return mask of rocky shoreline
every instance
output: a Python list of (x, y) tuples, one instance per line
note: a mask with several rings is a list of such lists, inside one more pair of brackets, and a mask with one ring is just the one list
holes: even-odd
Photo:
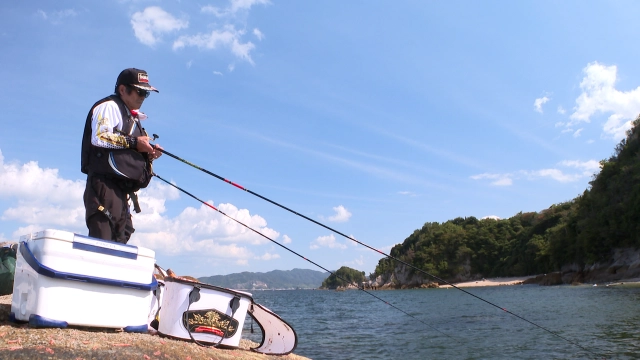
[[(563, 266), (560, 271), (544, 274), (539, 274), (509, 278), (502, 278), (484, 279), (482, 274), (471, 274), (468, 266), (464, 267), (465, 271), (449, 281), (457, 286), (491, 286), (529, 284), (537, 284), (543, 286), (563, 285), (567, 284), (572, 285), (589, 284), (593, 285), (602, 284), (618, 284), (622, 282), (631, 283), (640, 281), (640, 249), (624, 248), (615, 249), (611, 260), (603, 262), (581, 266), (577, 264)], [(398, 265), (392, 273), (379, 276), (373, 281), (362, 284), (366, 289), (377, 289), (382, 290), (450, 287), (450, 285), (441, 284), (403, 265)], [(348, 288), (358, 288), (354, 285)]]
[(250, 350), (260, 344), (243, 339), (237, 349), (207, 348), (199, 346), (192, 342), (162, 337), (155, 333), (130, 333), (109, 329), (81, 327), (70, 327), (65, 329), (51, 328), (34, 328), (26, 324), (18, 324), (8, 321), (11, 307), (11, 295), (0, 296), (0, 359), (58, 359), (67, 360), (102, 359), (106, 360), (129, 359), (150, 359), (221, 360), (310, 360), (292, 353), (282, 356), (261, 354)]

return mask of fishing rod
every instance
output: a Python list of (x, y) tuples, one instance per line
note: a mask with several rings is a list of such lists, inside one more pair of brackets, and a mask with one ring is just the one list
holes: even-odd
[[(444, 283), (473, 297), (505, 312), (513, 316), (553, 335), (585, 351), (598, 356), (603, 356), (584, 347), (576, 342), (570, 340), (555, 332), (533, 322), (494, 303), (463, 289), (450, 282), (428, 272), (382, 251), (375, 248), (322, 223), (310, 218), (291, 209), (281, 204), (263, 196), (244, 187), (223, 177), (190, 162), (167, 151), (156, 147), (152, 144), (156, 151), (160, 151), (165, 154), (173, 158), (197, 169), (203, 172), (235, 187), (249, 193), (274, 205), (290, 212), (335, 233), (357, 243), (382, 255), (397, 262), (426, 275), (442, 283)], [(153, 134), (154, 141), (159, 136)]]
[[(351, 283), (351, 282), (341, 277), (335, 273), (316, 263), (291, 249), (265, 235), (257, 230), (230, 216), (214, 206), (202, 200), (178, 186), (170, 182), (154, 173), (153, 175), (169, 185), (173, 187), (205, 205), (239, 224), (279, 246), (318, 267), (333, 275), (346, 283)], [(429, 324), (419, 319), (385, 300), (366, 290), (362, 287), (358, 286), (358, 289), (379, 300), (401, 312), (420, 322), (438, 332), (454, 340), (454, 338)]]

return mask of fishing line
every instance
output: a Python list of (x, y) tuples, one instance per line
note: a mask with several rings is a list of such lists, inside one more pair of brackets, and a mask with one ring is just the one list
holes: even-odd
[[(290, 212), (322, 227), (344, 237), (376, 252), (384, 256), (430, 277), (442, 283), (444, 283), (473, 297), (505, 312), (519, 319), (524, 321), (574, 345), (587, 352), (599, 356), (603, 356), (586, 348), (579, 344), (564, 337), (557, 333), (550, 330), (527, 319), (474, 294), (463, 289), (435, 275), (431, 274), (424, 270), (372, 247), (356, 239), (326, 225), (297, 212), (281, 204), (252, 191), (238, 184), (194, 164), (171, 153), (163, 149), (157, 148), (153, 145), (156, 151), (160, 151), (165, 154), (173, 158), (197, 169), (205, 173), (229, 184), (239, 189), (249, 193), (272, 204)], [(154, 134), (154, 139), (158, 137)]]
[[(250, 230), (277, 245), (305, 260), (314, 265), (322, 269), (348, 284), (351, 282), (339, 276), (335, 273), (314, 262), (291, 249), (263, 234), (257, 230), (230, 216), (214, 206), (200, 199), (192, 194), (154, 173), (153, 175), (169, 185), (173, 187), (212, 209)], [(420, 322), (438, 332), (452, 339), (455, 339), (453, 337), (441, 331), (429, 324), (419, 319), (389, 302), (384, 300), (372, 293), (360, 287), (357, 288), (366, 293), (392, 307), (410, 317)]]

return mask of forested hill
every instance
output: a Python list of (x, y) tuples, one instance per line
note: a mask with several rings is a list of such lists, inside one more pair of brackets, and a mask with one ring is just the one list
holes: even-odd
[(264, 273), (245, 272), (226, 275), (220, 275), (197, 278), (201, 282), (222, 287), (241, 290), (246, 290), (267, 289), (271, 290), (276, 289), (306, 289), (311, 288), (316, 289), (320, 287), (324, 279), (329, 275), (328, 273), (306, 269), (295, 269), (291, 270), (275, 270)]
[(365, 273), (345, 266), (342, 266), (341, 268), (334, 272), (322, 282), (321, 289), (334, 289), (343, 288), (347, 287), (352, 286), (356, 287), (361, 285), (365, 280)]
[[(546, 273), (560, 270), (566, 264), (582, 269), (587, 265), (609, 261), (615, 249), (640, 247), (640, 118), (634, 122), (625, 139), (616, 146), (613, 155), (608, 159), (600, 161), (601, 171), (592, 180), (583, 194), (570, 201), (552, 205), (544, 211), (520, 213), (510, 218), (500, 220), (486, 219), (480, 220), (474, 217), (458, 218), (442, 223), (428, 222), (391, 250), (391, 255), (437, 276), (454, 281), (458, 279), (474, 277), (519, 276)], [(374, 274), (388, 276), (397, 270), (395, 261), (386, 258), (379, 261)]]

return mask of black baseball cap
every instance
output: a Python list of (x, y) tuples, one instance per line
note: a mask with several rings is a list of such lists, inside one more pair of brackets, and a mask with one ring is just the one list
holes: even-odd
[(116, 87), (120, 85), (130, 85), (144, 90), (151, 91), (159, 92), (157, 89), (149, 84), (147, 71), (143, 70), (134, 68), (129, 68), (122, 71), (117, 78)]

